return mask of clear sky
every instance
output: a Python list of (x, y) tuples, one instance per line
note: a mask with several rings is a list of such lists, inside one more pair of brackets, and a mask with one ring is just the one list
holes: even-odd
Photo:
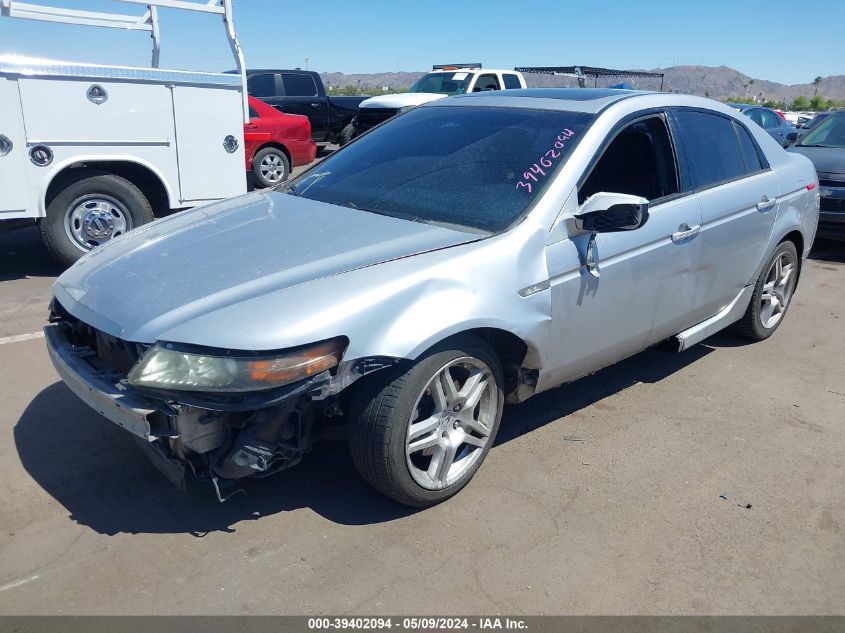
[[(428, 70), (433, 63), (481, 62), (490, 67), (512, 67), (516, 65), (585, 65), (647, 69), (681, 64), (728, 65), (755, 78), (788, 83), (808, 83), (817, 75), (845, 74), (845, 0), (823, 0), (809, 6), (793, 0), (585, 0), (476, 0), (235, 0), (235, 22), (249, 67), (306, 67), (319, 71), (374, 72)], [(0, 19), (0, 51), (72, 60), (135, 65), (149, 62), (149, 40), (146, 34)], [(162, 67), (216, 70), (233, 67), (218, 18), (170, 10), (161, 14), (163, 41)], [(128, 13), (143, 12), (143, 7), (109, 0), (29, 0), (55, 6)]]

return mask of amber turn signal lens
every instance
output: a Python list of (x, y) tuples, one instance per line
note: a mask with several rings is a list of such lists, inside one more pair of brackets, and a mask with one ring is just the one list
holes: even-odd
[(257, 382), (284, 384), (315, 375), (337, 366), (343, 351), (343, 342), (338, 340), (332, 340), (284, 357), (251, 361), (247, 363), (250, 378)]

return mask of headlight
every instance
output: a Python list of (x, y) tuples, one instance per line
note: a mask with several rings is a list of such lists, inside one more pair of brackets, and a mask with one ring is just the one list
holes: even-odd
[(415, 108), (417, 106), (413, 105), (402, 106), (397, 112), (397, 115), (402, 114), (411, 110)]
[(276, 355), (246, 355), (242, 353), (219, 354), (179, 351), (173, 344), (160, 343), (151, 348), (129, 374), (128, 380), (131, 385), (142, 387), (184, 391), (220, 392), (248, 392), (276, 388), (312, 376), (338, 365), (348, 341), (342, 337)]

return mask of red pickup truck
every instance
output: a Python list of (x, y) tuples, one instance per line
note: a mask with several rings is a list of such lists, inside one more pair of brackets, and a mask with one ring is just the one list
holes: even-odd
[(263, 187), (273, 186), (287, 179), (292, 167), (309, 164), (315, 159), (317, 148), (311, 137), (311, 128), (308, 118), (300, 115), (284, 114), (267, 104), (253, 97), (249, 97), (250, 115), (250, 122), (244, 126), (244, 140), (246, 164), (246, 170), (253, 172), (256, 186)]

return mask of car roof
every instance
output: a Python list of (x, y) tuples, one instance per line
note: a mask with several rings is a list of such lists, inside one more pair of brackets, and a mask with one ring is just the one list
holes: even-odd
[(597, 113), (613, 103), (636, 96), (658, 94), (653, 92), (621, 89), (557, 88), (535, 88), (533, 89), (514, 89), (457, 95), (437, 100), (424, 105), (427, 107), (432, 107), (452, 105), (502, 107), (517, 107)]

